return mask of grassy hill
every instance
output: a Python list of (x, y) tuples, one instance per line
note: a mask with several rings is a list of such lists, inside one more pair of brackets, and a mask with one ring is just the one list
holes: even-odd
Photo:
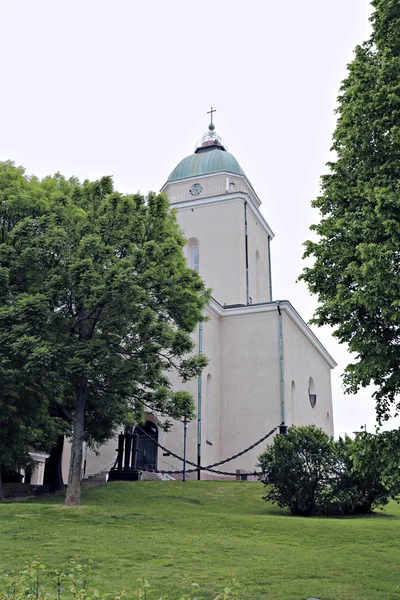
[(0, 564), (2, 568), (21, 567), (36, 556), (52, 568), (60, 567), (73, 555), (94, 559), (93, 579), (96, 587), (107, 592), (117, 591), (124, 586), (133, 589), (138, 578), (145, 576), (156, 588), (160, 595), (168, 593), (171, 600), (182, 590), (182, 580), (186, 577), (201, 584), (207, 599), (233, 577), (242, 585), (242, 597), (247, 600), (300, 600), (311, 597), (329, 600), (400, 600), (400, 508), (393, 502), (385, 512), (361, 518), (297, 518), (262, 501), (263, 488), (260, 484), (244, 482), (151, 482), (109, 483), (99, 488), (84, 490), (82, 507), (68, 508), (62, 505), (62, 498), (43, 497), (38, 500), (0, 504)]

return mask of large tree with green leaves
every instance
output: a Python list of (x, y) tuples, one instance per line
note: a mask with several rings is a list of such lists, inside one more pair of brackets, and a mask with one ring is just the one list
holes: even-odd
[(70, 472), (66, 504), (79, 504), (83, 441), (100, 442), (107, 438), (118, 424), (132, 418), (132, 411), (154, 410), (177, 419), (188, 411), (188, 394), (172, 390), (168, 372), (175, 369), (183, 381), (198, 375), (206, 363), (205, 357), (194, 355), (191, 334), (203, 316), (203, 309), (210, 296), (197, 273), (187, 267), (183, 252), (185, 240), (165, 195), (122, 195), (116, 192), (109, 176), (91, 183), (55, 176), (42, 181), (28, 180), (32, 194), (34, 188), (40, 199), (41, 210), (24, 216), (9, 232), (3, 245), (5, 255), (10, 247), (21, 247), (18, 262), (11, 256), (6, 266), (5, 281), (9, 305), (15, 305), (21, 292), (15, 285), (15, 266), (25, 294), (40, 295), (47, 307), (43, 337), (51, 360), (43, 377), (45, 386), (55, 376), (57, 383), (54, 400), (71, 424), (72, 436)]
[(392, 407), (399, 411), (400, 372), (400, 0), (373, 0), (372, 31), (371, 39), (356, 48), (354, 57), (340, 91), (337, 126), (333, 138), (333, 148), (337, 159), (327, 164), (330, 172), (322, 177), (322, 193), (312, 204), (320, 211), (321, 221), (310, 228), (318, 234), (318, 240), (306, 242), (305, 257), (315, 258), (314, 267), (305, 268), (300, 278), (306, 281), (311, 292), (318, 295), (319, 303), (313, 322), (318, 325), (332, 325), (335, 330), (334, 335), (355, 354), (355, 361), (347, 366), (344, 378), (345, 389), (351, 394), (371, 383), (376, 386), (375, 398), (379, 420), (388, 419)]
[(49, 416), (49, 395), (57, 402), (60, 397), (60, 381), (52, 376), (56, 361), (47, 342), (46, 335), (48, 319), (48, 303), (39, 288), (35, 289), (27, 274), (26, 266), (34, 258), (34, 249), (29, 246), (21, 233), (14, 237), (20, 228), (22, 232), (25, 218), (33, 219), (42, 214), (43, 206), (38, 180), (25, 178), (23, 170), (16, 168), (10, 163), (0, 163), (0, 499), (3, 497), (1, 471), (20, 470), (31, 463), (30, 452), (50, 449), (57, 433), (63, 431), (59, 421)]

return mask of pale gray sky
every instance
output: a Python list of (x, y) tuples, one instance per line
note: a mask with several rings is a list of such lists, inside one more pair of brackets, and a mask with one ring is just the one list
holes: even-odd
[[(246, 173), (262, 201), (262, 212), (277, 236), (272, 243), (274, 298), (288, 299), (306, 320), (310, 319), (316, 304), (303, 285), (295, 282), (302, 269), (302, 242), (309, 237), (308, 226), (318, 218), (309, 205), (318, 192), (320, 175), (325, 172), (335, 122), (334, 111), (340, 83), (346, 74), (346, 64), (351, 61), (354, 47), (369, 37), (369, 2), (365, 0), (290, 0), (281, 3), (268, 0), (204, 0), (200, 3), (183, 0), (128, 0), (10, 1), (0, 0), (1, 114), (0, 160), (11, 159), (25, 167), (28, 173), (42, 176), (56, 172), (91, 179), (111, 173), (118, 189), (125, 192), (159, 190), (176, 164), (190, 153), (207, 128), (210, 105), (218, 109), (214, 117), (217, 130)], [(370, 389), (353, 396), (344, 396), (339, 377), (349, 357), (325, 329), (317, 334), (339, 364), (332, 375), (336, 434), (358, 430), (364, 422), (371, 431), (375, 418)]]

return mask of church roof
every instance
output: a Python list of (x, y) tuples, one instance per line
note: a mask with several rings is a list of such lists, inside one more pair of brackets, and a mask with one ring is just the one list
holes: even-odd
[(245, 174), (234, 156), (226, 150), (224, 143), (214, 130), (214, 125), (211, 123), (208, 131), (197, 145), (194, 154), (185, 157), (175, 168), (168, 177), (168, 182), (204, 175), (220, 172), (226, 172), (245, 176)]

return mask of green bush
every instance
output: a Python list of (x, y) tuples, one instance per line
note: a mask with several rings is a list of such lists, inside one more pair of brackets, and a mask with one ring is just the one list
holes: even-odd
[(275, 436), (273, 442), (259, 458), (259, 465), (262, 471), (262, 479), (269, 488), (264, 500), (269, 500), (283, 507), (288, 507), (294, 515), (310, 516), (316, 513), (326, 502), (326, 498), (330, 491), (329, 475), (333, 464), (333, 442), (322, 430), (312, 426), (306, 427), (290, 427), (286, 435)]
[(259, 466), (262, 472), (261, 479), (269, 489), (264, 499), (276, 503), (280, 506), (289, 508), (293, 515), (310, 516), (318, 513), (327, 515), (332, 514), (340, 515), (370, 512), (372, 508), (385, 505), (392, 498), (397, 500), (400, 490), (400, 479), (398, 465), (400, 461), (400, 435), (398, 431), (374, 435), (364, 433), (358, 434), (354, 440), (347, 437), (335, 441), (315, 426), (290, 427), (286, 435), (276, 436), (273, 442), (259, 458)]
[[(125, 590), (112, 594), (103, 594), (90, 584), (91, 562), (84, 562), (77, 559), (71, 559), (65, 570), (55, 571), (48, 570), (45, 565), (35, 561), (18, 571), (0, 571), (0, 600), (132, 600), (136, 599), (147, 600), (167, 600), (167, 597), (162, 597), (154, 590), (146, 579), (139, 580), (135, 590)], [(168, 596), (168, 600), (206, 600), (205, 596), (201, 595), (201, 590), (199, 584), (186, 582), (183, 586), (185, 589), (175, 598)], [(240, 600), (237, 583), (233, 581), (231, 585), (225, 587), (223, 591), (217, 593), (213, 596), (213, 600)]]

